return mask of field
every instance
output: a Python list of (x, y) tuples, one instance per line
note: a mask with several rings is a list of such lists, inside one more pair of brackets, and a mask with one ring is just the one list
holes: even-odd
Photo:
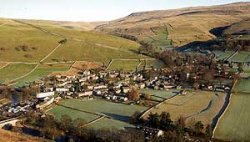
[(239, 53), (232, 57), (229, 61), (236, 62), (250, 62), (250, 52), (240, 51)]
[(41, 65), (33, 72), (29, 75), (16, 81), (15, 86), (20, 86), (27, 85), (29, 83), (46, 76), (52, 73), (56, 72), (60, 72), (69, 70), (69, 69), (71, 65), (72, 64), (55, 64), (53, 65)]
[(146, 93), (151, 95), (151, 99), (154, 100), (158, 101), (162, 101), (175, 95), (176, 95), (177, 91), (178, 90), (173, 90), (167, 91), (161, 90), (145, 89), (141, 89), (140, 92), (142, 93)]
[(108, 69), (111, 70), (115, 70), (130, 71), (136, 71), (136, 69), (139, 64), (139, 60), (114, 60), (111, 64)]
[(164, 63), (159, 60), (150, 59), (140, 60), (139, 59), (137, 60), (132, 59), (130, 60), (114, 59), (108, 69), (110, 70), (114, 70), (129, 71), (136, 71), (136, 67), (138, 71), (139, 70), (142, 70), (146, 64), (146, 68), (150, 68), (152, 67), (157, 68), (161, 68), (165, 66)]
[(37, 30), (30, 27), (29, 26), (18, 23), (11, 20), (3, 20), (5, 21), (0, 20), (1, 21), (6, 24), (3, 26), (1, 26), (0, 37), (0, 46), (2, 49), (0, 52), (0, 61), (4, 61), (25, 62), (36, 62), (38, 61), (46, 55), (55, 47), (58, 45), (58, 41), (63, 38), (55, 37)]
[(241, 93), (250, 93), (250, 86), (249, 88), (250, 84), (250, 79), (242, 79), (244, 78), (240, 79), (240, 80), (237, 84), (233, 90), (233, 92), (238, 93), (238, 92)]
[[(62, 67), (66, 65), (60, 62), (71, 61), (82, 61), (99, 62), (99, 64), (107, 63), (110, 59), (119, 58), (127, 59), (136, 58), (147, 58), (144, 56), (139, 56), (135, 51), (139, 48), (139, 44), (135, 42), (121, 38), (91, 31), (86, 31), (79, 27), (73, 28), (69, 28), (66, 24), (77, 25), (77, 23), (65, 23), (46, 21), (37, 21), (27, 20), (19, 21), (7, 19), (0, 19), (1, 26), (0, 37), (0, 76), (0, 83), (7, 82), (22, 76), (30, 72), (40, 62), (46, 63), (63, 64), (55, 67), (41, 65), (29, 75), (19, 79), (15, 84), (18, 86), (26, 84), (26, 82), (31, 82), (44, 76), (54, 71), (67, 71), (70, 67)], [(59, 45), (59, 41), (67, 38), (67, 42), (58, 47), (53, 53), (52, 51)], [(5, 64), (9, 63), (10, 62), (12, 63), (5, 67)]]
[(219, 51), (212, 51), (214, 52), (217, 59), (218, 60), (224, 60), (225, 59), (234, 53), (233, 51), (225, 51), (227, 52)]
[(84, 112), (83, 112), (76, 110), (68, 108), (61, 106), (56, 106), (49, 112), (51, 113), (58, 119), (62, 118), (61, 117), (61, 116), (66, 115), (70, 116), (73, 120), (79, 118), (83, 118), (85, 121), (90, 122), (90, 121), (95, 119), (99, 117), (96, 115), (91, 114)]
[(105, 118), (103, 119), (91, 124), (92, 125), (87, 126), (87, 128), (98, 129), (124, 129), (124, 127), (134, 127), (134, 126), (126, 122), (116, 120), (112, 119)]
[[(212, 120), (219, 111), (223, 105), (226, 94), (222, 93), (218, 93), (202, 91), (193, 91), (195, 92), (191, 92), (186, 95), (179, 95), (166, 101), (159, 106), (158, 105), (155, 109), (154, 107), (150, 112), (155, 113), (160, 113), (164, 111), (169, 112), (173, 121), (177, 119), (181, 116), (185, 118), (187, 118), (187, 122), (188, 122), (192, 120), (201, 121), (205, 124), (211, 124)], [(145, 118), (147, 117), (149, 113), (148, 113), (143, 117)]]
[[(103, 115), (111, 117), (113, 119), (108, 119), (106, 118), (96, 122), (88, 126), (88, 127), (99, 128), (109, 128), (114, 126), (115, 127), (119, 129), (125, 126), (129, 126), (131, 125), (127, 123), (128, 121), (130, 116), (132, 116), (135, 111), (141, 111), (141, 112), (147, 109), (147, 107), (140, 106), (134, 105), (127, 105), (118, 103), (114, 103), (103, 100), (99, 100), (97, 99), (89, 101), (85, 101), (74, 99), (70, 100), (66, 100), (61, 103), (62, 106), (57, 106), (53, 108), (50, 112), (52, 112), (57, 118), (64, 114), (68, 114), (70, 116), (74, 119), (78, 117), (80, 117), (86, 120), (86, 121), (90, 121), (96, 119), (99, 115)], [(64, 107), (69, 107), (72, 109), (64, 109)], [(103, 122), (113, 122), (111, 123), (101, 123)], [(73, 112), (71, 110), (75, 109)], [(85, 112), (90, 112), (88, 113)]]
[(143, 41), (149, 44), (151, 44), (158, 48), (157, 49), (156, 51), (160, 51), (158, 52), (164, 51), (164, 50), (173, 48), (173, 46), (171, 44), (171, 40), (168, 39), (168, 29), (166, 25), (165, 26), (157, 28), (156, 29), (152, 28), (151, 30), (154, 34), (153, 36), (145, 38)]
[(10, 64), (5, 67), (1, 69), (0, 70), (0, 83), (8, 82), (9, 81), (23, 75), (27, 73), (35, 67), (35, 65), (23, 64)]
[(229, 107), (223, 116), (221, 120), (220, 120), (216, 130), (215, 129), (215, 133), (214, 137), (220, 139), (231, 141), (249, 141), (250, 133), (250, 125), (249, 127), (250, 119), (250, 114), (249, 116), (250, 108), (250, 94), (238, 93), (234, 93), (231, 99), (231, 103)]
[(146, 68), (151, 68), (152, 67), (157, 68), (161, 68), (165, 67), (165, 65), (162, 61), (158, 60), (147, 60), (147, 63)]

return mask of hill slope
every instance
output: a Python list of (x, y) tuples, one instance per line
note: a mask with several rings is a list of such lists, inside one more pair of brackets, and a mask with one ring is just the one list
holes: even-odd
[[(92, 31), (86, 31), (78, 27), (74, 28), (69, 28), (64, 26), (65, 23), (50, 21), (19, 20), (8, 19), (0, 19), (0, 63), (4, 65), (0, 69), (0, 73), (6, 77), (0, 77), (0, 83), (9, 83), (21, 81), (21, 86), (25, 80), (21, 80), (27, 78), (31, 81), (55, 71), (63, 71), (69, 68), (70, 65), (76, 61), (84, 61), (97, 62), (106, 64), (112, 59), (131, 59), (145, 58), (145, 56), (140, 56), (134, 51), (137, 51), (140, 45), (138, 43), (114, 36)], [(42, 64), (49, 64), (52, 66), (46, 66), (46, 70)], [(15, 68), (14, 72), (8, 71)], [(58, 68), (57, 64), (63, 65)], [(60, 43), (60, 41), (65, 41), (65, 43)], [(32, 75), (32, 79), (30, 79), (29, 75)]]
[(154, 36), (155, 34), (152, 29), (159, 27), (167, 26), (169, 34), (168, 38), (172, 39), (175, 46), (179, 46), (187, 44), (194, 41), (205, 41), (214, 38), (214, 35), (209, 32), (212, 28), (227, 26), (240, 21), (250, 18), (250, 5), (249, 1), (244, 3), (236, 3), (224, 5), (207, 7), (195, 7), (179, 9), (171, 10), (166, 10), (145, 12), (133, 13), (128, 16), (96, 27), (96, 30), (116, 35), (126, 35), (135, 36), (138, 40), (142, 41), (146, 38)]
[(0, 129), (0, 141), (3, 142), (49, 142), (49, 140), (47, 140), (40, 138), (33, 137), (25, 135), (24, 135), (17, 133), (7, 131)]

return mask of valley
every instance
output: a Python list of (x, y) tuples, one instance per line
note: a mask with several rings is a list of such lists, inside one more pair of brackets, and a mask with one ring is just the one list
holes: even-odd
[(250, 64), (250, 13), (250, 2), (240, 2), (229, 4), (210, 6), (191, 7), (177, 9), (137, 12), (116, 20), (100, 22), (77, 22), (0, 18), (0, 125), (4, 130), (0, 130), (0, 141), (5, 141), (13, 136), (13, 142), (26, 141), (94, 141), (194, 141), (249, 141), (249, 122)]

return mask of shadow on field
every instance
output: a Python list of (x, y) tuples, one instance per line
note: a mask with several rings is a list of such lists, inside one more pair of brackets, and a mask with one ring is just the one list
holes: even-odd
[(130, 117), (122, 115), (112, 113), (102, 112), (100, 113), (102, 113), (113, 118), (115, 120), (123, 121), (124, 122), (128, 122)]

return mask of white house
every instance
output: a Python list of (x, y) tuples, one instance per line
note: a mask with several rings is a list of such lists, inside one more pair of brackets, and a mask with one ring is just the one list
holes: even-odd
[(93, 91), (85, 91), (87, 92), (78, 93), (78, 97), (84, 97), (93, 95)]
[(41, 99), (48, 97), (54, 96), (55, 94), (55, 92), (41, 92), (43, 93), (38, 93), (36, 96), (36, 98)]
[(68, 92), (69, 90), (70, 89), (64, 88), (56, 88), (56, 92)]

